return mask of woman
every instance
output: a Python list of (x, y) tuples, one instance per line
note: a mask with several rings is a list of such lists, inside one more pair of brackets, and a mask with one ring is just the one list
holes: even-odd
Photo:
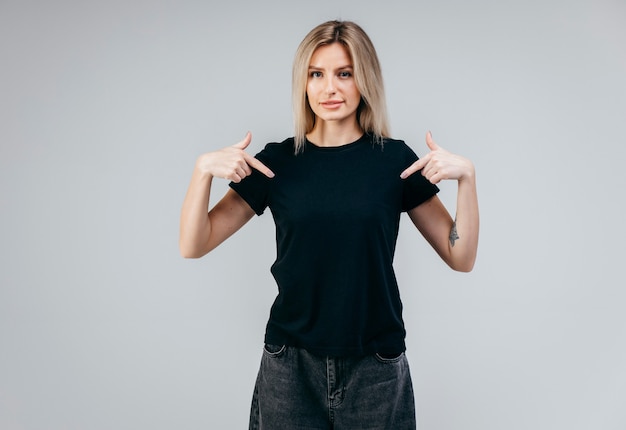
[[(405, 212), (442, 259), (454, 270), (470, 271), (475, 263), (478, 237), (478, 211), (474, 167), (469, 160), (441, 149), (428, 133), (425, 140), (430, 152), (420, 160), (404, 142), (389, 137), (382, 76), (375, 49), (365, 32), (353, 22), (329, 21), (314, 28), (297, 49), (293, 71), (293, 99), (295, 118), (295, 136), (280, 143), (270, 143), (254, 158), (245, 151), (252, 139), (249, 133), (237, 144), (199, 157), (182, 207), (180, 242), (182, 256), (196, 258), (207, 254), (256, 215), (269, 208), (276, 224), (277, 258), (271, 269), (279, 289), (266, 329), (265, 346), (253, 397), (250, 422), (250, 429), (411, 429), (416, 428), (413, 392), (405, 351), (402, 306), (392, 265), (401, 212)], [(458, 180), (457, 213), (454, 221), (437, 196), (437, 183), (442, 180)], [(230, 179), (231, 190), (206, 214), (213, 177)]]

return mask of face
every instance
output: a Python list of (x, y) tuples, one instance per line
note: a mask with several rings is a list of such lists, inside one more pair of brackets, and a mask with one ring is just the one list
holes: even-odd
[(356, 114), (361, 98), (354, 79), (352, 62), (345, 47), (339, 42), (317, 48), (311, 59), (308, 72), (307, 93), (309, 104), (316, 117), (316, 121), (331, 121), (342, 122), (352, 126), (357, 123)]

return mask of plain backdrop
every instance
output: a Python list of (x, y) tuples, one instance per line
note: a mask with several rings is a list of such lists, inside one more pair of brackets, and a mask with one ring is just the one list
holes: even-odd
[[(1, 0), (0, 11), (0, 430), (245, 429), (269, 308), (277, 291), (269, 270), (275, 256), (273, 223), (269, 213), (254, 219), (215, 252), (199, 260), (184, 260), (178, 252), (178, 215), (197, 155), (239, 142), (249, 129), (253, 134), (251, 152), (292, 135), (290, 66), (298, 43), (317, 23), (336, 18), (355, 20), (370, 34), (382, 62), (394, 137), (404, 139), (419, 155), (427, 152), (424, 137), (429, 129), (440, 146), (471, 158), (476, 164), (481, 212), (481, 235), (477, 265), (470, 275), (450, 271), (404, 216), (396, 256), (396, 268), (405, 307), (408, 355), (412, 367), (420, 430), (623, 430), (626, 426), (626, 319), (624, 203), (626, 139), (626, 4), (622, 0), (430, 1), (253, 1), (133, 0), (85, 1)], [(444, 183), (440, 196), (451, 212), (455, 210), (455, 183)], [(221, 196), (228, 185), (215, 180), (214, 197)]]

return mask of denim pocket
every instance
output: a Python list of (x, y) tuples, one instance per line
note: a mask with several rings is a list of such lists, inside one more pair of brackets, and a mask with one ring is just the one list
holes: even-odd
[(402, 352), (398, 354), (387, 354), (375, 353), (375, 357), (377, 361), (387, 364), (388, 363), (395, 363), (399, 361), (403, 358), (404, 354), (404, 352)]
[(286, 345), (282, 345), (264, 344), (264, 353), (270, 357), (271, 357), (275, 358), (280, 356), (284, 353), (286, 349)]

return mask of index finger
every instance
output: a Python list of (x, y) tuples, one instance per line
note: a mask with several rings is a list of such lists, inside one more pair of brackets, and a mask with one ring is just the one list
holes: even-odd
[(409, 176), (420, 170), (426, 165), (428, 160), (424, 157), (419, 159), (412, 164), (402, 172), (400, 176), (402, 179), (406, 179)]
[(272, 179), (275, 175), (272, 171), (259, 160), (256, 158), (246, 153), (245, 153), (244, 157), (246, 161), (249, 165), (262, 173), (266, 176)]

